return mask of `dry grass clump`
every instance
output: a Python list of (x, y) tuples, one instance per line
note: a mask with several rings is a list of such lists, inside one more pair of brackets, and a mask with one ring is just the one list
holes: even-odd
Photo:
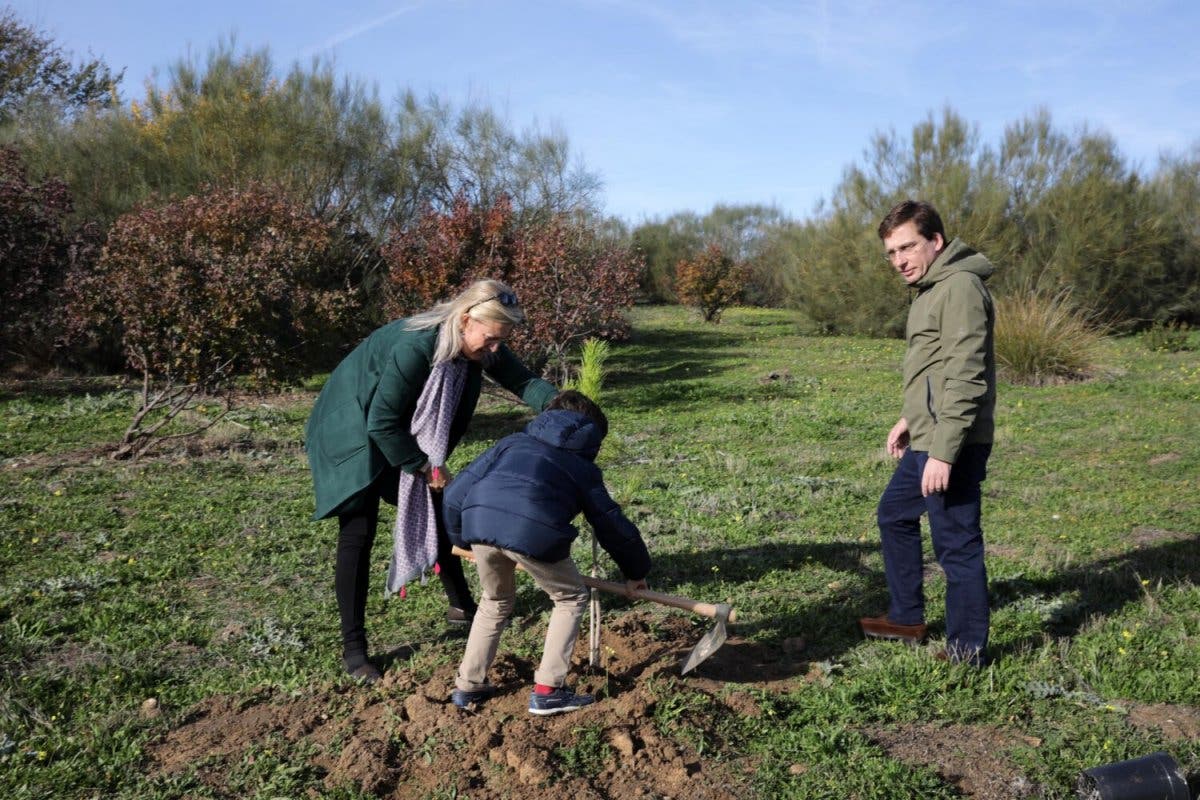
[(997, 365), (1003, 376), (1011, 382), (1029, 385), (1043, 385), (1088, 379), (1095, 374), (1103, 331), (1088, 315), (1071, 304), (1068, 291), (1051, 294), (1034, 290), (996, 298), (995, 351)]

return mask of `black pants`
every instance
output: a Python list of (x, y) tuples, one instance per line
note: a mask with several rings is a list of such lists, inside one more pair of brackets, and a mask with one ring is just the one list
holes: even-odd
[[(365, 630), (365, 611), (369, 587), (371, 549), (375, 540), (381, 497), (394, 504), (398, 473), (389, 469), (364, 494), (363, 510), (339, 515), (339, 534), (336, 557), (335, 578), (335, 592), (340, 616), (344, 660), (351, 667), (365, 662), (368, 649)], [(451, 544), (445, 531), (441, 492), (432, 492), (437, 532), (439, 576), (450, 606), (474, 613), (476, 606), (465, 578), (461, 560), (451, 552)]]

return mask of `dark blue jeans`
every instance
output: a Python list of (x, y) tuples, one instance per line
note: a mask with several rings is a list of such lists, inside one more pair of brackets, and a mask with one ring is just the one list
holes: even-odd
[(948, 651), (970, 660), (981, 658), (988, 642), (989, 610), (983, 536), (981, 526), (981, 487), (992, 445), (965, 445), (951, 469), (948, 491), (922, 497), (921, 480), (929, 453), (906, 450), (881, 498), (877, 515), (890, 600), (888, 618), (897, 624), (919, 624), (924, 622), (923, 562), (920, 517), (928, 512), (933, 549), (947, 579), (945, 620)]

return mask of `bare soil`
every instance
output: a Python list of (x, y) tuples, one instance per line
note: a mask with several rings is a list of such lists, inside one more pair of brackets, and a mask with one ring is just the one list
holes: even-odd
[(1168, 739), (1190, 741), (1200, 740), (1200, 709), (1174, 704), (1149, 704), (1131, 703), (1127, 721), (1136, 728), (1156, 732)]
[[(471, 712), (449, 704), (456, 664), (450, 659), (419, 677), (402, 665), (391, 668), (374, 688), (342, 682), (299, 693), (265, 691), (253, 696), (215, 695), (192, 708), (148, 751), (149, 771), (161, 777), (191, 772), (218, 797), (238, 797), (229, 775), (272, 753), (292, 752), (291, 762), (302, 759), (328, 790), (349, 785), (380, 798), (468, 795), (473, 798), (521, 798), (525, 800), (565, 800), (646, 798), (731, 799), (753, 796), (752, 777), (759, 764), (752, 758), (739, 757), (721, 737), (721, 714), (753, 718), (763, 714), (755, 695), (758, 689), (786, 691), (801, 681), (826, 682), (820, 666), (804, 661), (804, 640), (790, 639), (773, 649), (735, 636), (687, 677), (678, 678), (679, 662), (706, 629), (697, 620), (680, 615), (637, 611), (608, 619), (603, 636), (604, 669), (587, 668), (586, 635), (580, 637), (573, 666), (574, 688), (597, 695), (595, 705), (560, 716), (536, 717), (526, 713), (534, 662), (502, 651), (490, 673), (499, 690), (496, 696)], [(965, 796), (991, 800), (1037, 797), (1042, 789), (1028, 780), (1009, 754), (1042, 742), (997, 726), (923, 723), (863, 729), (868, 738), (899, 761), (933, 770)], [(1130, 704), (1129, 724), (1181, 740), (1200, 738), (1200, 710), (1182, 706)], [(664, 725), (661, 705), (683, 693), (707, 699), (673, 718), (678, 728)], [(698, 753), (679, 729), (703, 730), (709, 747), (726, 754), (720, 759)], [(144, 715), (157, 716), (158, 708), (143, 708)]]
[[(456, 664), (439, 665), (428, 680), (418, 681), (406, 668), (390, 668), (375, 687), (342, 684), (316, 688), (301, 695), (265, 692), (258, 696), (213, 696), (186, 713), (180, 723), (149, 749), (150, 773), (166, 777), (191, 771), (218, 796), (236, 796), (228, 783), (230, 772), (274, 749), (302, 753), (328, 789), (349, 784), (380, 798), (404, 798), (456, 792), (476, 798), (520, 797), (524, 800), (663, 797), (696, 800), (748, 797), (753, 764), (747, 760), (703, 758), (680, 737), (668, 735), (654, 717), (659, 695), (678, 675), (679, 663), (704, 630), (683, 616), (638, 612), (611, 619), (604, 628), (603, 647), (607, 670), (586, 668), (586, 635), (581, 636), (572, 671), (576, 690), (597, 694), (595, 705), (559, 716), (535, 717), (526, 712), (534, 664), (502, 651), (490, 673), (499, 693), (474, 711), (462, 711), (448, 702)], [(793, 677), (806, 666), (795, 662), (797, 644), (776, 652), (731, 636), (723, 648), (684, 679), (687, 691), (705, 695), (732, 715), (753, 716), (762, 713), (749, 690)], [(589, 749), (572, 759), (570, 750), (583, 742)], [(741, 684), (750, 674), (760, 679)]]
[(1038, 740), (993, 726), (952, 724), (942, 725), (925, 723), (870, 729), (865, 732), (877, 744), (896, 759), (912, 765), (932, 767), (945, 781), (955, 786), (966, 796), (990, 800), (1008, 800), (1038, 796), (1039, 790), (1005, 754), (1020, 746), (1039, 746)]

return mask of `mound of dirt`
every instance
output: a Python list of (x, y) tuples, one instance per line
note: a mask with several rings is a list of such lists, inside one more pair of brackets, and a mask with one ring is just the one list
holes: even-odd
[(220, 796), (227, 792), (230, 769), (274, 748), (304, 754), (309, 765), (330, 789), (349, 784), (378, 797), (413, 797), (453, 789), (473, 797), (521, 797), (530, 800), (645, 797), (732, 798), (747, 797), (749, 763), (703, 761), (687, 742), (665, 734), (654, 716), (660, 692), (694, 691), (734, 715), (760, 714), (752, 694), (731, 685), (751, 675), (778, 681), (803, 671), (793, 661), (796, 652), (772, 652), (736, 637), (677, 685), (678, 663), (704, 629), (688, 618), (640, 612), (611, 619), (604, 630), (605, 670), (587, 669), (586, 636), (580, 636), (572, 676), (576, 689), (598, 695), (595, 705), (561, 716), (535, 717), (526, 713), (533, 664), (510, 654), (501, 654), (490, 673), (499, 693), (476, 711), (462, 711), (449, 703), (456, 663), (439, 666), (428, 680), (418, 681), (403, 669), (390, 669), (376, 687), (326, 686), (300, 696), (266, 693), (253, 697), (217, 696), (204, 701), (185, 715), (180, 725), (148, 749), (152, 775), (176, 775), (195, 770), (196, 777)]

